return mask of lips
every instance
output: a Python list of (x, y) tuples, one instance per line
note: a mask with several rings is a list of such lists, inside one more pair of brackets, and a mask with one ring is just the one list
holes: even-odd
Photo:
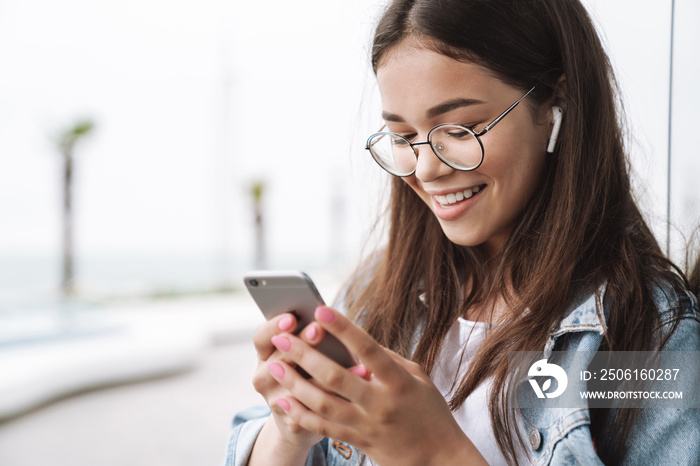
[(432, 194), (434, 208), (433, 209), (436, 216), (442, 220), (453, 220), (459, 217), (477, 202), (487, 185), (478, 185), (466, 189), (450, 192), (438, 194)]

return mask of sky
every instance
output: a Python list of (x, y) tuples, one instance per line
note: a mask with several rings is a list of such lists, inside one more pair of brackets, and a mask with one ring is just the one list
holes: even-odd
[[(375, 1), (332, 2), (315, 0), (252, 2), (213, 0), (187, 1), (141, 0), (0, 0), (0, 207), (0, 258), (13, 257), (15, 262), (0, 261), (0, 290), (13, 273), (7, 264), (22, 263), (23, 258), (56, 256), (60, 250), (60, 160), (56, 143), (57, 134), (81, 118), (92, 118), (97, 128), (76, 150), (75, 211), (79, 277), (88, 284), (102, 264), (102, 286), (109, 286), (108, 268), (135, 276), (157, 257), (165, 269), (186, 268), (185, 263), (163, 262), (164, 258), (208, 258), (191, 270), (203, 280), (228, 279), (238, 270), (249, 267), (254, 243), (250, 185), (264, 180), (266, 236), (271, 266), (339, 263), (346, 268), (355, 263), (366, 242), (367, 233), (386, 200), (387, 179), (363, 150), (365, 137), (380, 125), (376, 87), (368, 65), (369, 35), (382, 5)], [(633, 138), (632, 157), (643, 203), (661, 240), (665, 242), (667, 132), (671, 1), (591, 0), (587, 4), (600, 27), (623, 90)], [(672, 201), (675, 221), (682, 228), (697, 222), (700, 195), (696, 181), (700, 166), (693, 141), (700, 119), (700, 63), (699, 1), (677, 0), (674, 80)]]

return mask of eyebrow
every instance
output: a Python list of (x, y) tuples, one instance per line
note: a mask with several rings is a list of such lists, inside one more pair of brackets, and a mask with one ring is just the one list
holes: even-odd
[[(465, 98), (457, 98), (437, 105), (431, 108), (426, 111), (426, 118), (431, 119), (438, 116), (459, 108), (484, 103), (483, 101)], [(399, 115), (386, 112), (382, 112), (382, 117), (385, 121), (398, 122), (402, 123), (406, 121)]]

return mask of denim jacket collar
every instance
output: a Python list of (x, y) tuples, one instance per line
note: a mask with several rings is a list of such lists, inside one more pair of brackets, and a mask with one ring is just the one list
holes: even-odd
[(602, 283), (594, 293), (588, 291), (580, 293), (565, 312), (562, 320), (556, 325), (553, 328), (544, 349), (544, 357), (548, 358), (551, 354), (557, 339), (564, 334), (578, 332), (592, 332), (603, 335), (607, 329), (606, 323), (607, 319), (607, 313), (603, 304), (603, 298), (606, 288), (606, 283)]

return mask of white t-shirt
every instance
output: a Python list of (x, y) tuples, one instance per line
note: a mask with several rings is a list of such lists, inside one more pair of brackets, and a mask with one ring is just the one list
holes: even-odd
[[(481, 322), (469, 321), (459, 317), (457, 322), (451, 327), (446, 336), (437, 362), (431, 378), (446, 400), (450, 400), (458, 387), (486, 334), (489, 324)], [(480, 385), (453, 414), (457, 422), (482, 455), (490, 465), (506, 465), (506, 461), (499, 449), (493, 433), (488, 407), (488, 402), (492, 384), (490, 378), (484, 383)]]

